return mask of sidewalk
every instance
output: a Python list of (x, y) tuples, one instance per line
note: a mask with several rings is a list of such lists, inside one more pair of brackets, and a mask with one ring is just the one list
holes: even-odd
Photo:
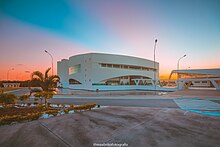
[(220, 110), (220, 104), (213, 102), (208, 99), (202, 99), (204, 100), (198, 99), (174, 99), (174, 102), (182, 109), (186, 110), (186, 109), (207, 110)]

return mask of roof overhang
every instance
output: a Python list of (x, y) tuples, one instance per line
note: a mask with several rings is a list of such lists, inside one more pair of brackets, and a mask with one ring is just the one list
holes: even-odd
[(179, 73), (182, 74), (180, 73), (191, 74), (203, 74), (216, 75), (220, 76), (220, 68), (215, 68), (217, 69), (196, 69), (182, 70), (174, 70), (170, 73)]

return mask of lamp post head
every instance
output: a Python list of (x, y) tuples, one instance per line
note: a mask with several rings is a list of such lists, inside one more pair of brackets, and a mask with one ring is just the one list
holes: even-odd
[(45, 51), (47, 53), (48, 53), (46, 49)]
[(186, 53), (185, 55), (182, 57), (186, 57)]
[(155, 43), (157, 43), (157, 39), (155, 39)]

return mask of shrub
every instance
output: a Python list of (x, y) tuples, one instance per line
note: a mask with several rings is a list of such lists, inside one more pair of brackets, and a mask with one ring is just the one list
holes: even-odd
[(50, 115), (51, 114), (55, 116), (57, 115), (59, 110), (47, 110), (46, 113)]
[(0, 104), (5, 105), (11, 104), (15, 104), (15, 101), (17, 98), (14, 94), (2, 93), (0, 95)]
[(26, 120), (30, 121), (28, 120), (35, 120), (39, 119), (39, 118), (42, 114), (42, 112), (39, 112), (35, 113), (29, 113), (25, 116), (21, 115), (17, 115), (7, 116), (8, 115), (0, 117), (0, 125), (10, 124), (14, 122), (21, 122)]
[(62, 115), (64, 112), (65, 114), (69, 113), (70, 110), (78, 111), (85, 110), (90, 110), (95, 107), (96, 107), (96, 104), (88, 104), (76, 106), (74, 108), (74, 105), (70, 105), (70, 107), (68, 108), (63, 108), (63, 110), (61, 110), (62, 108), (57, 109), (53, 110), (47, 110), (46, 112), (46, 107), (39, 104), (38, 103), (37, 107), (31, 108), (32, 107), (20, 108), (1, 108), (0, 111), (0, 125), (9, 124), (13, 123), (14, 122), (20, 122), (34, 120), (38, 119), (44, 112), (49, 115), (53, 115), (56, 116), (59, 112), (62, 112), (62, 114), (60, 113)]
[(70, 108), (74, 108), (74, 105), (72, 104), (71, 103)]
[(46, 110), (45, 106), (41, 105), (43, 104), (38, 104), (37, 107), (38, 110), (41, 111), (42, 111)]
[(69, 109), (64, 109), (63, 111), (66, 113), (64, 114), (68, 114), (69, 113)]
[(30, 96), (28, 95), (21, 95), (21, 97), (20, 95), (18, 99), (21, 101), (24, 101), (29, 99)]
[(87, 110), (91, 110), (92, 108), (96, 107), (96, 104), (85, 104), (83, 105), (76, 106), (72, 109), (75, 111)]

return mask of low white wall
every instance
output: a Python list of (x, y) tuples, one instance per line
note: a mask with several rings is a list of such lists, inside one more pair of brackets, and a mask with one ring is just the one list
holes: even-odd
[(96, 91), (96, 89), (101, 90), (101, 91), (104, 90), (147, 90), (145, 91), (150, 90), (166, 91), (175, 91), (178, 89), (174, 88), (158, 87), (157, 86), (155, 90), (153, 86), (143, 86), (137, 85), (139, 86), (133, 85), (128, 85), (118, 86), (102, 85), (94, 85), (90, 87), (85, 87), (81, 85), (70, 85), (69, 88), (72, 89), (78, 89), (89, 90)]

